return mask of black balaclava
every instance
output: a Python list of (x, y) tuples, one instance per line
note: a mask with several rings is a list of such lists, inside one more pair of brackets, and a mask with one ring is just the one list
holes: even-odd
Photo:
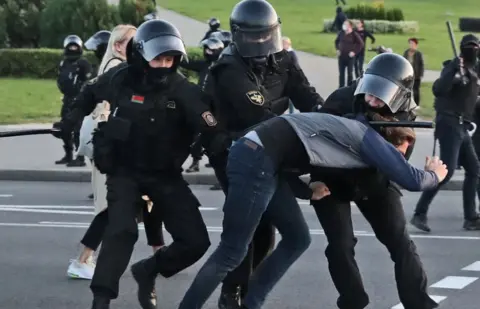
[[(64, 50), (64, 54), (65, 58), (73, 61), (79, 59), (82, 55), (83, 52), (81, 47), (75, 44), (70, 44), (66, 46)], [(78, 47), (76, 48), (78, 49), (74, 50), (70, 48), (74, 45)]]
[(467, 34), (462, 38), (460, 46), (461, 56), (463, 58), (465, 66), (470, 67), (474, 67), (476, 64), (478, 59), (479, 47), (480, 43), (478, 38), (475, 35), (471, 34)]

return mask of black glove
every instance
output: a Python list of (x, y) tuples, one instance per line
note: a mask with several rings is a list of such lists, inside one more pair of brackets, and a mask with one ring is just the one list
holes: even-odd
[(52, 135), (57, 138), (61, 139), (64, 134), (65, 130), (65, 126), (63, 122), (59, 121), (61, 122), (56, 122), (53, 124), (53, 128)]

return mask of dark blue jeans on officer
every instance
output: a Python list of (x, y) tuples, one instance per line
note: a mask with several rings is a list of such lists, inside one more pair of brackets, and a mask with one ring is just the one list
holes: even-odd
[(201, 308), (228, 273), (237, 267), (242, 261), (246, 255), (257, 226), (264, 213), (281, 234), (282, 238), (275, 250), (259, 265), (250, 279), (248, 292), (242, 303), (249, 309), (259, 309), (264, 304), (265, 298), (290, 267), (302, 254), (309, 247), (311, 240), (308, 227), (296, 199), (287, 182), (278, 177), (276, 169), (272, 161), (265, 152), (261, 144), (244, 137), (240, 139), (231, 147), (227, 167), (227, 174), (229, 186), (224, 207), (223, 229), (220, 244), (201, 268), (181, 303), (179, 309)]
[(454, 115), (438, 113), (436, 119), (436, 124), (435, 135), (440, 147), (440, 159), (448, 166), (448, 173), (445, 179), (436, 189), (423, 192), (417, 204), (414, 215), (426, 220), (426, 218), (429, 206), (441, 187), (449, 181), (453, 175), (458, 163), (465, 169), (465, 177), (463, 185), (463, 204), (465, 224), (464, 227), (468, 229), (468, 225), (477, 223), (478, 219), (478, 215), (476, 211), (476, 197), (477, 185), (480, 172), (480, 165), (470, 136), (467, 131), (470, 127), (469, 122), (464, 122), (462, 118)]

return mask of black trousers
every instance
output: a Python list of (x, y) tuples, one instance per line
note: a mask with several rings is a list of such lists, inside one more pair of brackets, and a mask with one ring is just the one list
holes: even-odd
[[(427, 278), (414, 243), (410, 238), (406, 226), (406, 221), (401, 200), (401, 194), (395, 188), (389, 188), (384, 194), (370, 197), (366, 200), (354, 201), (371, 226), (377, 238), (387, 249), (394, 264), (396, 282), (400, 299), (405, 309), (430, 309), (438, 306), (427, 294)], [(329, 270), (335, 286), (340, 295), (337, 304), (340, 309), (364, 309), (369, 303), (369, 298), (364, 288), (359, 270), (354, 257), (354, 250), (357, 240), (354, 236), (351, 215), (351, 207), (349, 202), (342, 202), (330, 196), (321, 200), (312, 202), (318, 218), (325, 232), (328, 242), (325, 254), (329, 264)]]
[[(240, 288), (240, 295), (243, 297), (248, 292), (248, 283), (250, 276), (259, 264), (270, 254), (274, 247), (275, 243), (275, 229), (274, 227), (265, 216), (263, 216), (254, 235), (252, 242), (249, 246), (249, 250), (246, 257), (238, 267), (229, 273), (227, 275), (223, 282), (222, 291), (226, 293), (236, 293)], [(228, 194), (228, 182), (225, 169), (227, 164), (227, 156), (220, 156), (222, 157), (209, 158), (220, 185), (225, 194)]]
[(420, 106), (420, 92), (421, 80), (419, 79), (415, 79), (414, 82), (413, 87), (413, 91), (414, 99), (418, 106)]
[(438, 141), (440, 148), (440, 159), (449, 167), (447, 176), (437, 188), (423, 192), (416, 206), (415, 214), (421, 216), (427, 216), (429, 207), (442, 185), (448, 183), (453, 175), (458, 163), (465, 169), (465, 177), (463, 187), (463, 198), (464, 220), (476, 220), (477, 216), (476, 207), (476, 195), (478, 180), (480, 173), (480, 164), (474, 148), (472, 140), (467, 131), (468, 125), (465, 123), (460, 123), (458, 118), (448, 115), (438, 114), (436, 120), (435, 135)]
[[(64, 148), (66, 152), (72, 152), (76, 148), (78, 151), (79, 143), (80, 131), (83, 119), (76, 124), (75, 125), (72, 132), (65, 132), (62, 137), (62, 140), (64, 144)], [(70, 97), (64, 96), (62, 100), (61, 116), (62, 120), (71, 112), (72, 105), (75, 97)]]
[(194, 142), (191, 147), (191, 155), (193, 160), (199, 161), (202, 159), (203, 155), (203, 150), (202, 145), (199, 139), (200, 138), (196, 138)]
[(365, 59), (365, 51), (361, 52), (355, 56), (354, 71), (355, 69), (355, 77), (357, 78), (361, 77), (363, 71), (363, 67)]
[[(142, 208), (142, 214), (148, 246), (162, 246), (165, 244), (163, 234), (162, 223), (159, 216), (155, 212), (155, 207), (151, 208), (153, 212), (149, 213), (147, 207), (144, 206), (145, 203), (142, 199), (143, 205), (138, 206)], [(108, 224), (108, 208), (95, 216), (81, 241), (83, 245), (95, 251), (97, 250), (102, 240)]]
[(355, 59), (355, 57), (351, 58), (352, 57), (338, 57), (339, 79), (339, 88), (344, 87), (345, 85), (345, 69), (347, 72), (347, 86), (351, 84), (353, 81), (353, 74)]
[(113, 299), (118, 296), (120, 278), (125, 271), (131, 257), (135, 243), (138, 238), (138, 231), (136, 219), (138, 212), (138, 197), (142, 195), (148, 195), (154, 204), (167, 230), (173, 238), (173, 242), (155, 253), (155, 271), (165, 277), (170, 277), (195, 263), (204, 255), (210, 245), (208, 232), (198, 207), (200, 204), (181, 175), (155, 176), (138, 174), (120, 171), (116, 174), (107, 176), (108, 224), (97, 261), (97, 266), (90, 286), (94, 295)]

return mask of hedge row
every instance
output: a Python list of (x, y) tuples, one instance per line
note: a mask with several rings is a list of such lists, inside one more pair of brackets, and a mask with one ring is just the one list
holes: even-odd
[[(31, 78), (50, 79), (56, 78), (58, 65), (62, 59), (63, 50), (59, 49), (0, 49), (0, 77), (27, 77)], [(203, 54), (201, 48), (188, 48), (187, 50), (189, 59), (192, 60), (203, 58)], [(85, 55), (88, 60), (94, 65), (98, 65), (98, 62), (93, 53), (87, 52)], [(182, 69), (182, 72), (188, 77), (193, 78), (197, 77), (196, 73)]]
[[(364, 28), (368, 31), (374, 33), (386, 33), (390, 34), (394, 33), (398, 34), (417, 33), (419, 30), (419, 25), (417, 21), (398, 21), (376, 20), (364, 20)], [(334, 19), (324, 19), (323, 24), (323, 32), (335, 32), (338, 30), (331, 30)], [(360, 20), (355, 19), (351, 19), (355, 26)]]
[(398, 8), (389, 9), (385, 9), (384, 5), (381, 3), (372, 5), (366, 4), (358, 4), (357, 6), (348, 8), (344, 11), (349, 19), (377, 20), (398, 21), (404, 21), (404, 15), (402, 10)]

